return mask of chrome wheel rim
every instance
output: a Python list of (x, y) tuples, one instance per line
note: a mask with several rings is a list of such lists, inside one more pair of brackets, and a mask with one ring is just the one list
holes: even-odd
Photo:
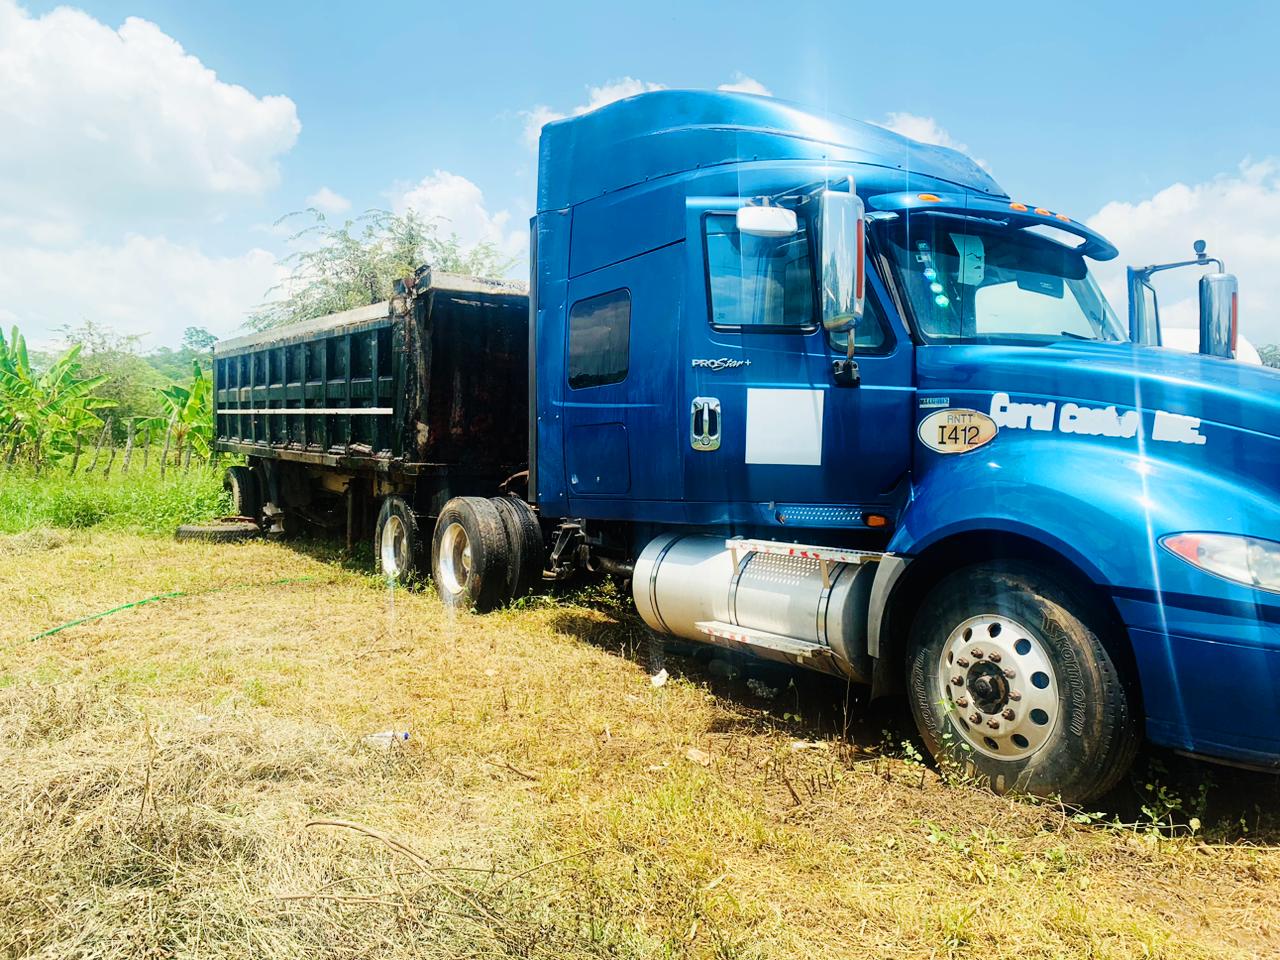
[(380, 545), (380, 561), (384, 575), (390, 578), (400, 578), (410, 568), (409, 543), (408, 530), (402, 518), (394, 514), (389, 516), (384, 525)]
[(438, 566), (438, 578), (447, 593), (451, 595), (458, 595), (463, 593), (471, 571), (472, 561), (471, 548), (467, 534), (461, 523), (454, 521), (447, 527), (441, 539)]
[(995, 759), (1010, 761), (1027, 759), (1044, 746), (1059, 721), (1061, 704), (1056, 675), (1046, 648), (1036, 635), (1012, 618), (996, 614), (984, 614), (964, 620), (949, 634), (938, 661), (936, 685), (939, 702), (946, 708), (961, 739), (976, 752)]

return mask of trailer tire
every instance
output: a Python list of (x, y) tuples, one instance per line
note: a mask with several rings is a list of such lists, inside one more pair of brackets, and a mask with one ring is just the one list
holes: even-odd
[(509, 550), (507, 602), (515, 601), (526, 595), (541, 582), (544, 565), (545, 550), (541, 526), (531, 506), (522, 499), (511, 495), (492, 499), (499, 512), (508, 538)]
[(432, 562), (433, 580), (439, 595), (446, 605), (453, 608), (473, 608), (479, 612), (488, 612), (502, 605), (508, 597), (511, 553), (508, 536), (498, 507), (490, 500), (478, 497), (456, 497), (446, 503), (437, 520), (433, 537)]
[(256, 521), (260, 519), (262, 507), (262, 499), (258, 479), (249, 467), (241, 465), (235, 465), (227, 468), (224, 473), (223, 487), (230, 495), (232, 513), (236, 516), (247, 518)]
[(392, 495), (384, 499), (376, 522), (374, 538), (374, 554), (378, 572), (386, 579), (405, 587), (410, 586), (416, 575), (421, 548), (419, 528), (416, 515), (410, 506), (402, 497)]
[(930, 589), (912, 623), (907, 670), (909, 702), (921, 736), (943, 770), (982, 781), (998, 793), (1017, 792), (1081, 803), (1107, 792), (1126, 771), (1141, 739), (1124, 679), (1101, 638), (1108, 620), (1046, 571), (1024, 563), (978, 564), (952, 573)]

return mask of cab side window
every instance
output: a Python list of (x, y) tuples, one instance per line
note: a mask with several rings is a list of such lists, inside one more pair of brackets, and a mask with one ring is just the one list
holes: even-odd
[(572, 390), (622, 382), (627, 376), (629, 364), (631, 297), (627, 289), (619, 289), (574, 303), (569, 316), (568, 384)]
[[(894, 342), (883, 310), (875, 294), (868, 288), (864, 303), (864, 311), (854, 330), (854, 340), (855, 354), (875, 355), (890, 353)], [(828, 334), (832, 349), (842, 354), (847, 352), (849, 332)]]
[(708, 214), (704, 219), (704, 235), (710, 317), (713, 326), (760, 330), (810, 330), (815, 329), (813, 261), (808, 230), (802, 219), (798, 233), (788, 237), (766, 238), (744, 235), (737, 230), (735, 214)]

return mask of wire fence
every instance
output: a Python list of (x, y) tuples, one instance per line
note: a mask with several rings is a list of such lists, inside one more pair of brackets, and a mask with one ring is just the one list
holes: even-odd
[(19, 465), (38, 474), (44, 471), (109, 475), (126, 475), (132, 470), (146, 472), (156, 460), (161, 478), (169, 471), (189, 472), (192, 466), (217, 466), (218, 454), (205, 438), (195, 436), (189, 427), (171, 417), (162, 432), (145, 418), (133, 418), (129, 421), (122, 446), (114, 437), (114, 418), (108, 416), (95, 437), (77, 433), (71, 453), (54, 459), (42, 457), (38, 442), (20, 458), (20, 446), (15, 440), (3, 462), (10, 470)]

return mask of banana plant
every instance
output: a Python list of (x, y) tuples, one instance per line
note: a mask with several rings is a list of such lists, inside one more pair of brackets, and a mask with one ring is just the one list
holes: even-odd
[(180, 457), (182, 450), (189, 445), (193, 453), (207, 458), (212, 447), (213, 429), (213, 397), (212, 380), (202, 370), (198, 361), (192, 361), (192, 381), (186, 386), (177, 384), (158, 390), (164, 413), (139, 423), (139, 428), (163, 431), (171, 428), (175, 448)]
[(9, 462), (21, 459), (36, 465), (52, 460), (59, 460), (74, 453), (78, 439), (103, 423), (94, 411), (114, 406), (114, 401), (95, 396), (92, 392), (108, 380), (106, 376), (80, 377), (80, 345), (72, 346), (42, 373), (36, 375), (31, 368), (25, 339), (15, 325), (8, 340), (0, 334), (0, 449), (5, 451)]

